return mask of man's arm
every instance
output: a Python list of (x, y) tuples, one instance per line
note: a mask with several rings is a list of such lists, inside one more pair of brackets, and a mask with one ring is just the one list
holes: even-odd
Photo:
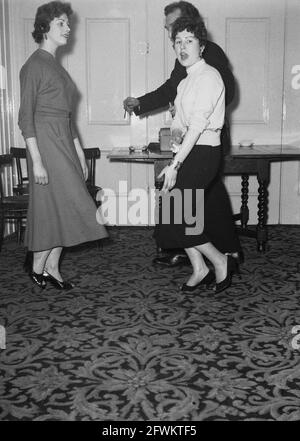
[(157, 89), (153, 91), (138, 98), (139, 102), (139, 108), (134, 109), (135, 115), (140, 115), (154, 111), (168, 106), (171, 101), (172, 104), (175, 99), (177, 92), (177, 87), (181, 80), (186, 77), (186, 69), (176, 60), (174, 68), (171, 74), (169, 79), (161, 86)]
[[(137, 116), (152, 112), (164, 108), (168, 107), (169, 103), (174, 101), (177, 93), (177, 87), (181, 80), (186, 77), (186, 70), (176, 58), (175, 65), (169, 79), (161, 86), (157, 89), (151, 92), (137, 98), (128, 97), (124, 101), (124, 108), (131, 113), (132, 109)], [(235, 88), (235, 80), (230, 68), (228, 60), (223, 50), (215, 43), (207, 41), (203, 56), (206, 62), (218, 70), (223, 80), (225, 87), (225, 101), (226, 107), (233, 100)]]
[(174, 68), (171, 74), (169, 79), (161, 86), (157, 89), (151, 92), (137, 98), (132, 97), (128, 97), (124, 100), (123, 104), (125, 108), (130, 114), (133, 110), (136, 115), (141, 115), (161, 109), (168, 107), (170, 102), (173, 103), (177, 93), (177, 87), (181, 80), (186, 77), (186, 69), (176, 60)]

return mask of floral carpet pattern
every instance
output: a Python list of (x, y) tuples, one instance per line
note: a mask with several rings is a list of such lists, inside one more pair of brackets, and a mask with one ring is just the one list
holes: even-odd
[(187, 278), (191, 270), (188, 266), (170, 269), (152, 266), (155, 249), (152, 228), (110, 228), (111, 238), (100, 247), (96, 244), (82, 246), (67, 251), (62, 263), (62, 273), (76, 281), (76, 289), (62, 293), (49, 286), (43, 291), (36, 289), (22, 269), (24, 249), (12, 241), (4, 244), (0, 257), (0, 324), (6, 329), (6, 348), (0, 350), (0, 420), (66, 421), (119, 421), (300, 420), (300, 226), (269, 226), (270, 248), (266, 254), (257, 253), (254, 239), (241, 238), (246, 260), (241, 267), (241, 279), (235, 277), (231, 288), (217, 295), (211, 290), (203, 289), (193, 293), (181, 293), (180, 286)]

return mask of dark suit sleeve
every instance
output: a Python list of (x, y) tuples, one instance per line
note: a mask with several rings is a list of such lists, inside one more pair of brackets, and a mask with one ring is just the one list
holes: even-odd
[(177, 87), (181, 80), (186, 77), (186, 69), (176, 60), (174, 68), (168, 80), (164, 84), (154, 91), (139, 97), (140, 104), (139, 109), (137, 107), (134, 111), (136, 115), (140, 115), (154, 111), (168, 106), (170, 101), (173, 103), (177, 93)]
[[(231, 70), (229, 64), (227, 57), (222, 49), (216, 44), (212, 42), (208, 41), (204, 50), (203, 55), (206, 62), (218, 70), (221, 76), (225, 86), (225, 102), (226, 106), (231, 103), (234, 97), (235, 89), (235, 80)], [(227, 120), (225, 117), (225, 122), (221, 132), (221, 144), (223, 148), (224, 155), (230, 154), (231, 146), (230, 128)]]
[[(168, 106), (169, 102), (174, 102), (177, 92), (177, 87), (180, 81), (186, 77), (186, 69), (181, 65), (177, 59), (176, 60), (175, 65), (169, 79), (164, 84), (154, 91), (139, 97), (138, 98), (140, 104), (139, 108), (134, 108), (134, 113), (137, 115), (142, 115), (146, 113), (152, 112)], [(215, 43), (208, 41), (207, 42), (203, 56), (206, 62), (218, 70), (223, 80), (225, 87), (225, 101), (227, 106), (233, 99), (235, 87), (235, 82), (234, 77), (230, 69), (228, 60), (223, 50)]]

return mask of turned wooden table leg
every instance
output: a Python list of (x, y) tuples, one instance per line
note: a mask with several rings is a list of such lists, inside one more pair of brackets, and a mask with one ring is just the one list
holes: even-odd
[(248, 198), (249, 188), (249, 175), (247, 174), (242, 174), (241, 196), (241, 206), (240, 211), (241, 221), (241, 225), (242, 229), (246, 229), (249, 218)]
[(263, 180), (259, 180), (258, 197), (258, 210), (257, 214), (258, 214), (257, 237), (257, 250), (260, 252), (266, 252), (266, 246), (268, 238), (267, 235), (267, 225), (266, 227), (267, 222), (268, 202), (268, 196), (267, 183)]

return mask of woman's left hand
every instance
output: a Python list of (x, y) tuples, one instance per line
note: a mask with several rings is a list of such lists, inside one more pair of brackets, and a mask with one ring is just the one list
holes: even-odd
[(166, 166), (161, 172), (158, 177), (158, 179), (162, 177), (164, 174), (164, 183), (162, 189), (165, 193), (173, 188), (176, 182), (177, 176), (177, 171), (171, 166)]
[(88, 176), (88, 168), (85, 160), (83, 160), (82, 162), (81, 160), (81, 165), (85, 181), (87, 180)]

